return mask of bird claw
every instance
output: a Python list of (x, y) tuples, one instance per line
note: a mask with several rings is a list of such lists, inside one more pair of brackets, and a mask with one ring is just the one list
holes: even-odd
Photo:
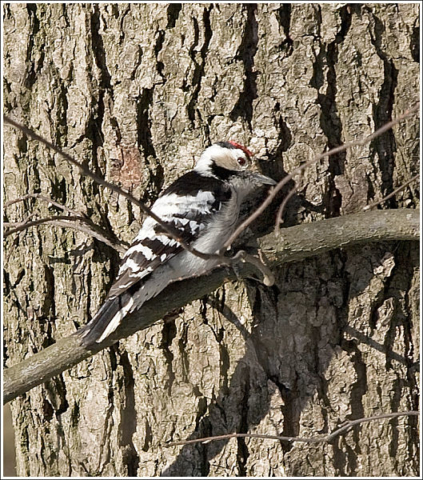
[(240, 273), (239, 262), (249, 263), (256, 267), (262, 273), (263, 279), (261, 280), (254, 278), (254, 280), (257, 280), (269, 287), (275, 284), (275, 278), (271, 270), (267, 266), (264, 261), (264, 255), (260, 250), (258, 256), (256, 256), (249, 254), (244, 251), (239, 251), (232, 259), (232, 269), (236, 275), (237, 279), (240, 279)]

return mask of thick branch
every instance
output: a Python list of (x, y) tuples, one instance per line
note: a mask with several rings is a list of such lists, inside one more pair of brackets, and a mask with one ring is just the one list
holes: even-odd
[[(220, 268), (205, 276), (186, 280), (171, 285), (158, 296), (145, 304), (141, 310), (126, 317), (124, 324), (111, 336), (90, 350), (83, 348), (77, 334), (60, 340), (51, 346), (16, 365), (4, 370), (4, 402), (6, 403), (36, 386), (59, 374), (99, 351), (111, 345), (121, 338), (125, 338), (139, 330), (147, 328), (162, 318), (168, 312), (181, 307), (215, 290), (226, 280), (237, 279), (234, 274)], [(379, 210), (341, 217), (284, 229), (279, 236), (273, 233), (259, 240), (259, 245), (265, 252), (270, 261), (270, 267), (276, 267), (282, 263), (301, 260), (310, 256), (317, 255), (333, 249), (371, 242), (394, 240), (419, 240), (419, 211), (401, 208), (400, 210)], [(261, 274), (251, 263), (240, 264), (238, 276), (243, 277)]]
[(403, 240), (417, 240), (419, 237), (420, 223), (418, 210), (403, 209), (395, 210), (378, 210), (348, 215), (284, 229), (261, 238), (259, 242), (261, 249), (273, 266), (283, 263), (302, 260), (308, 257), (321, 254), (336, 248), (340, 248), (372, 242)]

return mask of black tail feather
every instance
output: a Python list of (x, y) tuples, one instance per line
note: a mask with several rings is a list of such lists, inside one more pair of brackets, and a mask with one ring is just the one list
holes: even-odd
[(85, 347), (92, 345), (100, 338), (112, 319), (117, 314), (121, 307), (120, 297), (115, 297), (115, 298), (106, 300), (93, 319), (86, 325), (76, 332), (81, 338), (81, 344)]

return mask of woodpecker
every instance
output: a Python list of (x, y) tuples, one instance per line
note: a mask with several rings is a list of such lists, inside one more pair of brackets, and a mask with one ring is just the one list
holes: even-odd
[[(197, 251), (208, 254), (213, 254), (219, 252), (239, 224), (239, 215), (242, 204), (264, 187), (277, 184), (270, 178), (251, 171), (251, 152), (236, 142), (217, 142), (205, 150), (192, 170), (180, 177), (163, 192), (150, 209), (165, 223), (179, 233), (182, 240)], [(117, 277), (100, 309), (91, 321), (81, 329), (81, 342), (85, 347), (101, 342), (114, 332), (128, 314), (140, 309), (145, 302), (160, 293), (165, 287), (179, 279), (204, 274), (218, 266), (218, 259), (202, 259), (184, 249), (178, 241), (173, 238), (152, 217), (147, 217), (130, 247), (126, 252), (122, 260)]]

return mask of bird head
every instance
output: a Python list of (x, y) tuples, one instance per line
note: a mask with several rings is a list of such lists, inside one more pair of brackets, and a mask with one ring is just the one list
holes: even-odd
[(233, 141), (228, 141), (224, 142), (218, 142), (212, 145), (205, 150), (196, 164), (195, 169), (200, 174), (226, 180), (233, 177), (238, 177), (239, 180), (250, 181), (257, 187), (261, 185), (274, 185), (277, 183), (272, 179), (256, 172), (251, 157), (254, 155), (248, 149)]

